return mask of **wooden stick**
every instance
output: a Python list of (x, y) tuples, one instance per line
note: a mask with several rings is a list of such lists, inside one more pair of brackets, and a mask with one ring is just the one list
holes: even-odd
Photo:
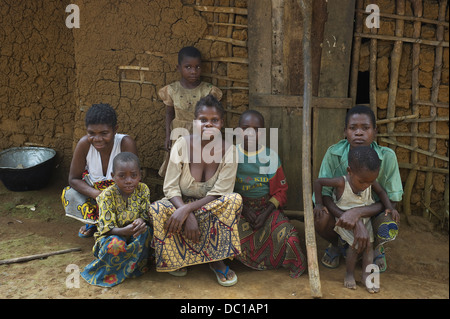
[(373, 38), (382, 40), (395, 41), (400, 41), (412, 43), (419, 43), (425, 45), (436, 46), (449, 47), (449, 42), (447, 41), (437, 41), (433, 40), (417, 39), (406, 37), (402, 37), (386, 35), (375, 34), (361, 33), (355, 32), (353, 36), (357, 36), (365, 38)]
[(435, 122), (433, 121), (440, 122), (448, 122), (449, 120), (449, 116), (440, 116), (442, 117), (436, 116), (432, 116), (434, 117), (423, 117), (419, 118), (405, 119), (404, 122), (415, 122), (419, 123), (430, 122)]
[(400, 169), (401, 168), (409, 169), (412, 171), (422, 171), (427, 172), (429, 171), (434, 172), (440, 174), (448, 174), (448, 168), (441, 168), (424, 166), (416, 164), (408, 163), (403, 163), (399, 162), (398, 164)]
[[(393, 50), (391, 54), (390, 71), (389, 88), (388, 95), (387, 114), (387, 118), (391, 118), (395, 117), (396, 111), (396, 103), (398, 87), (399, 72), (401, 59), (402, 55), (403, 42), (401, 40), (397, 40), (394, 44)], [(397, 20), (396, 22), (395, 35), (402, 38), (404, 29), (404, 20)], [(404, 16), (405, 10), (405, 0), (397, 0), (396, 3), (397, 9), (397, 13)], [(387, 132), (392, 133), (395, 128), (395, 122), (387, 122)]]
[(444, 156), (442, 155), (436, 154), (432, 152), (421, 149), (417, 147), (413, 147), (409, 145), (401, 143), (391, 139), (385, 138), (381, 137), (383, 138), (380, 138), (381, 141), (386, 143), (400, 147), (416, 152), (432, 157), (448, 162), (449, 162), (449, 157)]
[(204, 39), (214, 41), (219, 41), (227, 43), (234, 45), (243, 47), (247, 47), (247, 41), (231, 39), (230, 38), (222, 37), (211, 35), (206, 35), (204, 38)]
[(119, 66), (118, 69), (123, 70), (131, 70), (144, 71), (148, 71), (150, 70), (149, 67), (133, 66)]
[[(449, 135), (439, 134), (426, 133), (406, 132), (395, 132), (393, 133), (377, 133), (378, 138), (379, 137), (386, 137), (393, 136), (400, 137), (425, 138), (445, 139), (447, 140), (449, 139)], [(415, 146), (414, 143), (411, 143), (411, 146)]]
[[(418, 17), (413, 17), (402, 15), (392, 14), (379, 12), (379, 16), (383, 18), (383, 17), (387, 18), (404, 20), (409, 21), (420, 22), (428, 24), (431, 24), (442, 25), (448, 28), (449, 27), (449, 23), (448, 22), (429, 19)], [(357, 9), (356, 12), (368, 15), (371, 13), (364, 10)], [(417, 0), (413, 0), (412, 2), (416, 1)]]
[(204, 62), (226, 62), (233, 63), (248, 64), (249, 62), (248, 58), (234, 57), (217, 57), (213, 58), (205, 59)]
[(247, 29), (248, 27), (248, 25), (238, 24), (234, 23), (230, 23), (212, 22), (207, 22), (208, 25), (215, 26), (232, 26), (236, 28)]
[[(438, 102), (439, 89), (441, 79), (443, 56), (443, 47), (435, 47), (435, 61), (432, 82), (431, 102), (435, 103)], [(431, 207), (431, 193), (433, 181), (433, 172), (427, 172), (425, 180), (424, 193), (424, 201), (427, 207)], [(440, 1), (438, 20), (441, 21), (445, 21), (446, 11), (448, 1)], [(441, 42), (444, 38), (444, 26), (438, 25), (436, 33), (436, 39)], [(436, 151), (437, 145), (436, 139), (432, 138), (429, 141), (429, 150), (432, 154)], [(437, 128), (436, 122), (431, 122), (429, 126), (431, 134), (436, 134)], [(437, 115), (437, 108), (434, 106), (430, 106), (430, 116), (432, 117)], [(427, 162), (427, 166), (434, 167), (434, 157), (428, 157)], [(427, 208), (424, 212), (424, 218), (431, 210)]]
[(229, 77), (216, 74), (208, 73), (203, 73), (202, 71), (202, 76), (205, 77), (209, 77), (224, 80), (236, 82), (249, 83), (249, 80), (247, 79), (239, 79), (231, 78)]
[(302, 146), (302, 173), (303, 195), (304, 208), (305, 230), (305, 237), (307, 253), (309, 279), (310, 283), (311, 295), (316, 298), (322, 297), (321, 286), (319, 272), (315, 234), (314, 221), (312, 202), (312, 187), (311, 174), (312, 170), (311, 163), (311, 115), (312, 93), (312, 79), (311, 56), (311, 36), (312, 14), (312, 0), (298, 0), (302, 12), (304, 25), (303, 34), (303, 55), (304, 77), (304, 90), (303, 101), (304, 99), (302, 114), (303, 119)]
[(21, 257), (10, 259), (0, 260), (0, 265), (5, 264), (17, 263), (22, 262), (29, 261), (31, 260), (45, 258), (54, 255), (63, 254), (76, 251), (81, 251), (81, 248), (70, 248), (72, 249), (68, 249), (45, 253)]
[(414, 119), (419, 117), (419, 113), (417, 111), (417, 113), (410, 115), (402, 116), (398, 117), (394, 117), (380, 120), (377, 120), (376, 123), (378, 125), (389, 123), (390, 123), (407, 120), (408, 119)]
[(436, 102), (430, 101), (418, 100), (414, 103), (418, 104), (416, 105), (431, 106), (443, 108), (449, 108), (449, 104), (447, 103)]
[(248, 14), (248, 10), (246, 8), (230, 7), (209, 6), (194, 6), (195, 9), (199, 11), (217, 13), (237, 14), (240, 15), (246, 15)]
[(219, 89), (224, 90), (244, 90), (248, 91), (249, 89), (249, 87), (237, 86), (218, 86)]
[[(423, 204), (426, 209), (426, 211), (432, 214), (441, 221), (442, 221), (444, 217), (443, 216), (439, 216), (439, 214), (438, 214), (426, 203), (422, 201), (420, 202)], [(426, 217), (431, 217), (429, 216), (423, 216)]]
[(139, 80), (125, 79), (121, 79), (120, 82), (139, 83), (137, 84), (147, 84), (154, 85), (154, 83), (147, 81)]

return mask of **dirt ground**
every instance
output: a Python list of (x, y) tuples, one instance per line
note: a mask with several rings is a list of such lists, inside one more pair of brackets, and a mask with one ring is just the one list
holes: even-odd
[[(82, 223), (64, 216), (60, 198), (63, 183), (53, 182), (44, 190), (24, 192), (10, 192), (0, 182), (0, 260), (25, 256), (77, 247), (81, 247), (80, 251), (19, 263), (0, 265), (0, 299), (108, 299), (112, 298), (129, 299), (236, 299), (311, 299), (309, 281), (307, 272), (297, 279), (289, 278), (287, 270), (256, 271), (247, 268), (237, 261), (227, 262), (237, 274), (239, 281), (237, 285), (227, 288), (219, 286), (214, 275), (206, 265), (190, 267), (186, 277), (179, 278), (163, 273), (157, 273), (154, 267), (150, 267), (150, 271), (140, 278), (129, 279), (114, 288), (103, 288), (89, 285), (80, 277), (79, 288), (71, 288), (66, 285), (66, 280), (74, 271), (65, 272), (68, 266), (77, 267), (82, 271), (83, 267), (93, 260), (92, 249), (94, 238), (83, 239), (76, 236)], [(320, 276), (323, 299), (449, 299), (449, 241), (448, 234), (433, 230), (433, 227), (422, 218), (413, 218), (413, 225), (402, 222), (398, 238), (385, 246), (388, 266), (388, 270), (380, 278), (381, 291), (376, 294), (369, 294), (359, 282), (357, 290), (350, 290), (343, 287), (345, 266), (343, 261), (338, 269), (331, 270), (320, 265)], [(317, 237), (318, 255), (321, 256), (327, 242)], [(303, 236), (303, 223), (293, 220)], [(75, 285), (77, 281), (69, 280), (69, 284)], [(357, 275), (359, 278), (361, 270), (359, 266)]]

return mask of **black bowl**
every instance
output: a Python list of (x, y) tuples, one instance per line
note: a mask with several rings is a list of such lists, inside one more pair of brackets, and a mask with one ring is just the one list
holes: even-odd
[(12, 191), (24, 191), (41, 189), (47, 185), (51, 177), (54, 166), (56, 151), (50, 148), (38, 147), (15, 147), (0, 152), (0, 180), (2, 181), (6, 188)]

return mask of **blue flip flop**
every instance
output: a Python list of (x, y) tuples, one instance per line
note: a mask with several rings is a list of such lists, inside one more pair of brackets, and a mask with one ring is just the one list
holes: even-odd
[[(341, 253), (332, 253), (328, 250), (332, 247), (330, 246), (325, 249), (325, 253), (322, 258), (321, 261), (322, 265), (328, 268), (333, 269), (338, 268), (339, 266), (339, 258), (341, 254)], [(328, 263), (324, 261), (324, 257), (327, 256), (331, 259), (331, 263)], [(340, 249), (337, 250), (340, 251)]]
[[(89, 238), (93, 236), (95, 232), (94, 230), (90, 235), (86, 235), (80, 232), (78, 234), (79, 237), (84, 238)], [(89, 230), (94, 228), (95, 231), (96, 226), (97, 225), (86, 224), (85, 229), (85, 231), (89, 231)]]
[(383, 246), (380, 246), (378, 250), (379, 250), (379, 254), (373, 258), (373, 263), (376, 264), (377, 259), (383, 259), (384, 263), (384, 267), (379, 269), (380, 273), (382, 273), (386, 271), (387, 269), (387, 264), (385, 255), (385, 251)]
[(238, 279), (236, 274), (234, 274), (234, 277), (235, 278), (224, 281), (221, 280), (219, 275), (218, 273), (222, 274), (226, 279), (230, 268), (227, 265), (226, 268), (225, 273), (218, 269), (214, 269), (211, 265), (209, 265), (210, 269), (215, 273), (217, 280), (219, 284), (225, 287), (229, 287), (234, 285), (236, 284)]

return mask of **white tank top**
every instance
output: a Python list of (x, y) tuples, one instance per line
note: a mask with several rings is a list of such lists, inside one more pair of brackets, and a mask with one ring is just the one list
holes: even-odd
[(344, 191), (342, 195), (338, 201), (333, 193), (333, 198), (336, 204), (340, 209), (345, 211), (350, 209), (356, 207), (368, 206), (374, 203), (372, 196), (372, 188), (371, 186), (366, 189), (359, 194), (355, 194), (352, 190), (350, 185), (347, 179), (347, 175), (343, 176), (345, 182), (345, 186)]
[(90, 148), (86, 157), (86, 169), (89, 173), (90, 180), (94, 183), (106, 180), (111, 180), (112, 178), (111, 174), (112, 170), (112, 166), (114, 157), (121, 152), (121, 142), (125, 134), (117, 134), (116, 132), (114, 139), (114, 143), (109, 160), (108, 167), (107, 166), (106, 176), (103, 175), (103, 171), (101, 158), (100, 154), (91, 143)]

